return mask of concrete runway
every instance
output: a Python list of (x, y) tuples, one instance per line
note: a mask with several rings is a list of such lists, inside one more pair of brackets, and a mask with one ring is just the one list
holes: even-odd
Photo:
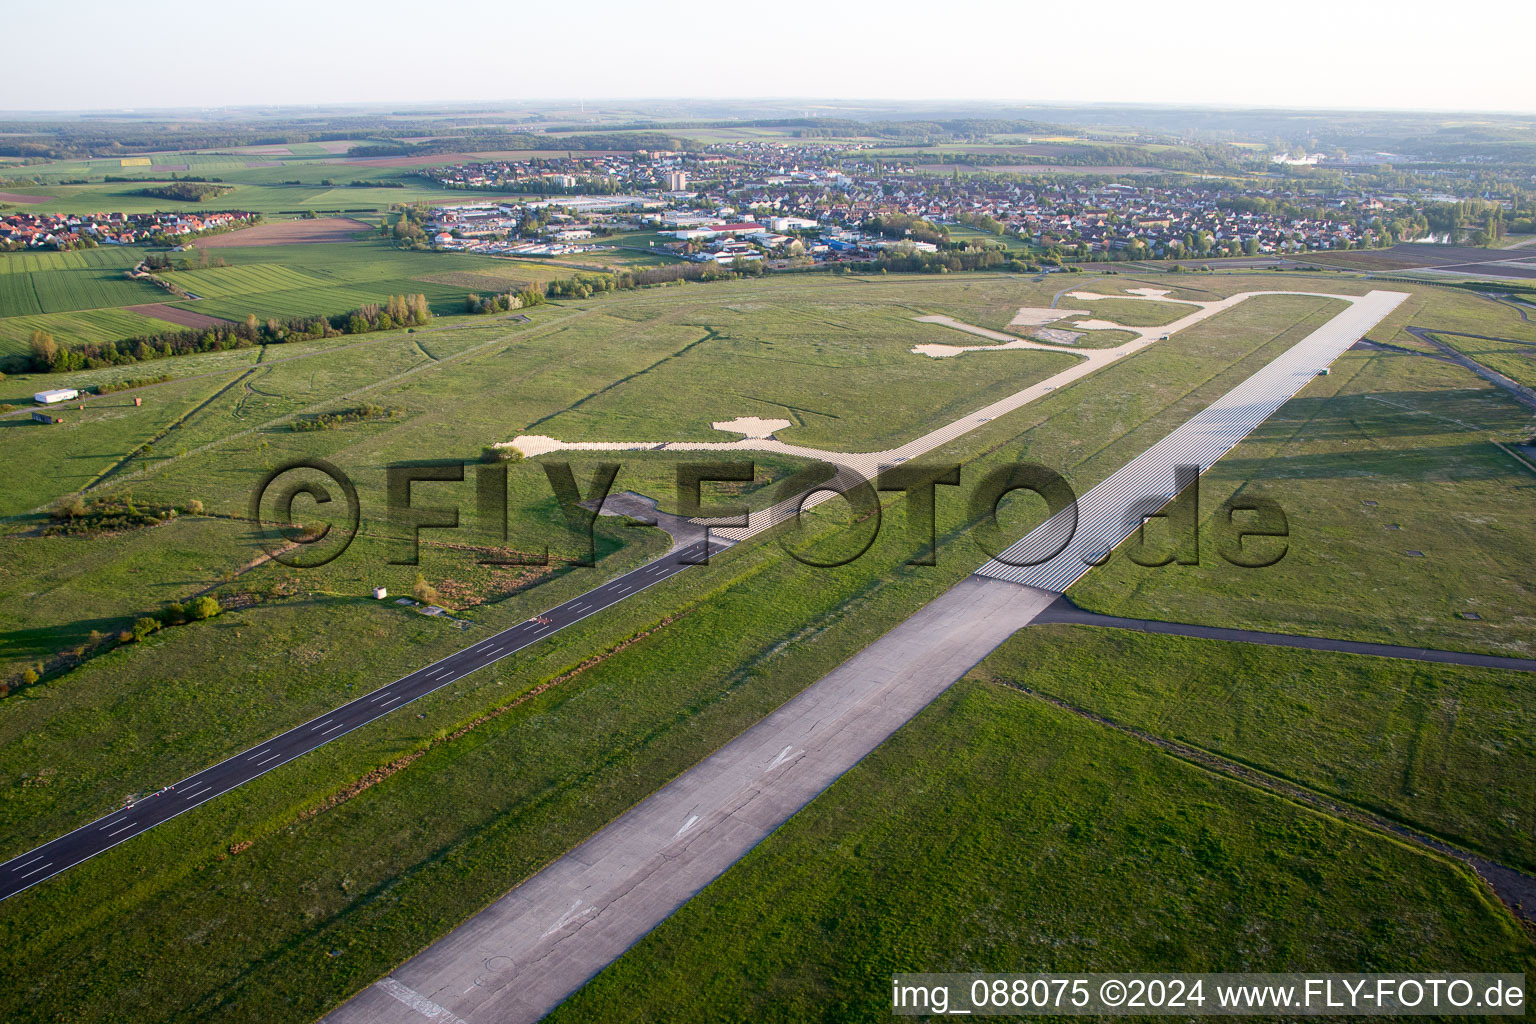
[[(527, 620), (270, 739), (160, 791), (0, 865), (0, 899), (4, 899), (286, 763), (318, 747), (393, 712), (419, 698), (502, 659), (566, 627), (670, 577), (703, 560), (703, 540), (677, 544), (666, 555), (560, 605), (534, 619)], [(729, 541), (711, 540), (710, 551), (715, 554), (729, 546)], [(641, 513), (644, 509), (629, 503), (623, 508)]]
[(972, 575), (725, 746), (324, 1019), (332, 1024), (527, 1023), (542, 1017), (841, 776), (1016, 630), (1031, 622), (1057, 595)]
[[(1008, 577), (1020, 570), (993, 560), (734, 740), (326, 1017), (327, 1024), (526, 1024), (542, 1018), (875, 748), (1018, 629), (1034, 622), (1086, 568), (1078, 548), (1070, 546), (1061, 558), (1043, 563), (1051, 588)], [(1092, 543), (1119, 543), (1128, 510), (1166, 486), (1173, 464), (1209, 466), (1408, 296), (1374, 291), (1316, 330), (1097, 487), (1099, 513)], [(1052, 527), (1048, 520), (1010, 552)]]

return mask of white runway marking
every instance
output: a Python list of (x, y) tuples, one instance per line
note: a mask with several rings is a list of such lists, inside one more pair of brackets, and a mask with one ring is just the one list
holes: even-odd
[(133, 822), (129, 822), (122, 827), (112, 832), (107, 833), (108, 837), (114, 836), (135, 827)]
[(15, 871), (34, 863), (41, 859), (43, 855), (39, 855), (25, 862), (13, 866), (11, 870)]
[(283, 756), (280, 754), (273, 754), (261, 761), (256, 762), (256, 766), (260, 766), (269, 762), (280, 759)]
[(578, 909), (582, 906), (581, 900), (576, 900), (568, 911), (559, 918), (540, 938), (547, 937), (574, 921), (584, 917), (594, 911), (595, 907), (588, 907), (578, 913)]
[(21, 876), (24, 878), (43, 870), (52, 865), (53, 862), (50, 861), (33, 870), (28, 872)]
[(468, 1024), (464, 1020), (425, 996), (408, 987), (393, 977), (388, 976), (375, 983), (375, 987), (381, 990), (435, 1024)]
[(346, 723), (342, 722), (336, 722), (320, 734), (324, 735), (341, 727)]
[(770, 771), (790, 758), (798, 753), (793, 750), (793, 745), (788, 745), (782, 750), (767, 767), (766, 771)]
[(185, 799), (191, 799), (203, 793), (210, 791), (213, 787), (211, 785), (207, 785), (202, 788), (191, 793), (185, 794)]
[(101, 829), (105, 829), (128, 819), (124, 816), (105, 823), (100, 826)]
[(699, 820), (699, 815), (691, 815), (677, 832), (673, 838), (680, 837), (695, 826)]
[(265, 748), (250, 755), (246, 760), (252, 760), (269, 752), (271, 748)]

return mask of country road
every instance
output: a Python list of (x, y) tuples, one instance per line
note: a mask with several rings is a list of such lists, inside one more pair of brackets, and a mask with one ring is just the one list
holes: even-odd
[[(663, 556), (580, 595), (536, 617), (517, 624), (294, 728), (290, 729), (128, 806), (0, 864), (0, 901), (208, 801), (476, 671), (489, 666), (550, 635), (703, 561), (704, 540), (678, 546)], [(730, 546), (730, 541), (712, 540), (711, 554)]]

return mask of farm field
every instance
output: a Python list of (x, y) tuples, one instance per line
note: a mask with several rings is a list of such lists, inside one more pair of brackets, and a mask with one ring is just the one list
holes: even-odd
[(106, 342), (160, 331), (180, 329), (179, 325), (160, 318), (152, 317), (124, 308), (83, 310), (72, 312), (0, 317), (0, 356), (17, 356), (27, 353), (30, 339), (34, 331), (43, 331), (56, 338), (79, 343)]
[(1529, 972), (1536, 946), (1466, 869), (1170, 758), (1154, 748), (974, 676), (958, 684), (554, 1012), (551, 1022), (655, 1020), (658, 1016), (777, 1021), (877, 1021), (889, 1019), (891, 975), (903, 971), (1116, 971), (1131, 962), (1148, 971), (1305, 971), (1320, 963), (1367, 963), (1382, 970), (1431, 970), (1446, 962), (1508, 965), (1504, 969)]
[[(303, 235), (265, 233), (256, 245), (215, 249), (215, 259), (229, 265), (169, 271), (167, 277), (199, 299), (186, 302), (150, 284), (125, 278), (122, 272), (143, 257), (143, 250), (132, 248), (0, 255), (0, 358), (25, 356), (32, 330), (47, 330), (62, 345), (109, 341), (166, 329), (163, 322), (150, 323), (126, 307), (160, 304), (195, 314), (238, 322), (251, 313), (261, 319), (344, 313), (367, 303), (382, 303), (392, 294), (426, 294), (436, 314), (461, 313), (465, 294), (510, 292), (575, 273), (570, 268), (460, 254), (400, 251), (378, 240), (315, 245), (292, 240)], [(241, 232), (212, 237), (221, 240), (238, 238)], [(178, 257), (196, 265), (197, 257), (191, 253)], [(55, 315), (77, 310), (90, 312), (77, 315)]]
[[(598, 569), (483, 567), (473, 481), (422, 485), (421, 503), (463, 508), (459, 530), (424, 530), (420, 566), (387, 565), (400, 533), (384, 516), (384, 465), (405, 460), (478, 459), (483, 445), (525, 433), (724, 438), (708, 421), (798, 408), (795, 432), (841, 449), (912, 434), (1037, 378), (1043, 367), (1023, 351), (937, 361), (906, 352), (914, 338), (952, 341), (955, 332), (909, 319), (936, 312), (980, 324), (1050, 300), (1067, 282), (978, 274), (863, 277), (790, 276), (653, 289), (538, 306), (524, 323), (463, 317), (420, 330), (188, 357), (88, 373), (6, 378), (12, 390), (169, 370), (181, 379), (146, 390), (142, 408), (110, 395), (57, 427), (11, 429), (13, 461), (29, 468), (6, 493), (9, 558), (0, 570), (0, 675), (8, 676), (209, 587), (241, 602), (214, 621), (170, 628), (0, 700), (0, 818), (12, 853), (300, 719), (585, 589), (665, 547), (657, 532), (601, 523)], [(910, 567), (901, 499), (886, 494), (888, 521), (868, 555), (838, 570), (808, 571), (766, 537), (654, 588), (651, 602), (620, 605), (356, 733), (7, 902), (0, 931), (20, 954), (0, 969), (0, 1013), (17, 1021), (40, 1019), (38, 1005), (76, 1020), (198, 1018), (211, 1005), (230, 1021), (319, 1015), (711, 751), (981, 564), (965, 502), (940, 490), (938, 566)], [(1160, 779), (1136, 815), (1185, 807), (1190, 840), (1221, 832), (1231, 863), (1276, 883), (1266, 909), (1297, 950), (1358, 954), (1360, 932), (1287, 924), (1290, 868), (1250, 857), (1261, 835), (1249, 823), (1289, 815), (1303, 867), (1394, 928), (1417, 926), (1427, 950), (1521, 961), (1521, 943), (1464, 873), (1288, 805), (1229, 803), (1226, 785), (1162, 774), (1118, 747), (1032, 723), (1000, 732), (999, 749), (1086, 751), (1066, 768), (1111, 790), (1128, 777)], [(1080, 493), (1329, 318), (1340, 306), (1325, 298), (1273, 297), (1251, 301), (959, 439), (934, 456), (964, 462), (964, 480), (1025, 457), (1060, 470)], [(243, 511), (255, 478), (293, 457), (327, 458), (354, 477), (363, 505), (363, 530), (345, 558), (308, 572), (262, 564)], [(106, 538), (36, 537), (41, 508), (75, 493), (105, 472), (111, 492), (148, 504), (202, 502), (207, 511)], [(543, 458), (509, 466), (509, 546), (567, 554)], [(339, 250), (333, 273), (392, 275), (410, 254), (350, 245), (226, 249), (232, 271), (319, 274), (316, 251)], [(1194, 299), (1268, 286), (1363, 292), (1370, 283), (1293, 274), (1212, 276), (1177, 285)], [(673, 507), (675, 460), (668, 452), (624, 453), (615, 489), (634, 488)], [(1170, 856), (1165, 914), (1223, 898), (1221, 872)], [(418, 571), (470, 625), (468, 632), (364, 595), (376, 584), (407, 593)], [(322, 430), (294, 431), (293, 422), (368, 402), (387, 414)], [(763, 503), (799, 462), (760, 457), (747, 503)], [(1391, 877), (1434, 912), (1392, 910), (1381, 878)], [(1497, 713), (1497, 690), (1464, 688), (1480, 722)], [(1164, 820), (1136, 817), (1103, 840), (1125, 844)], [(1423, 289), (1411, 322), (1433, 321), (1445, 289)], [(1106, 292), (1169, 282), (1120, 276), (1092, 286)], [(438, 265), (444, 273), (479, 273), (489, 262), (463, 257)], [(201, 952), (196, 965), (162, 954), (191, 940)], [(582, 487), (603, 455), (570, 460)], [(1004, 528), (1023, 532), (1032, 513), (1010, 506)], [(200, 925), (211, 902), (224, 909), (220, 929)], [(1394, 401), (1406, 382), (1384, 377), (1379, 394)], [(811, 518), (816, 531), (842, 532), (831, 514)], [(929, 936), (912, 949), (954, 949)], [(852, 956), (880, 959), (840, 936)], [(1472, 545), (1503, 543), (1473, 531)], [(1048, 817), (1028, 828), (1065, 829)]]
[(361, 232), (369, 230), (369, 225), (350, 218), (330, 217), (326, 218), (273, 221), (225, 234), (210, 236), (198, 242), (199, 248), (214, 249), (246, 247), (262, 245), (309, 244), (350, 241)]

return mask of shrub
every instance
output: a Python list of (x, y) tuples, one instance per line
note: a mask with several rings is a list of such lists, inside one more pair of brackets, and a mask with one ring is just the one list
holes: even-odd
[(192, 499), (187, 502), (185, 510), (187, 514), (196, 515), (201, 515), (204, 511), (204, 505), (199, 499)]
[(36, 683), (41, 677), (34, 667), (28, 667), (22, 674), (22, 682), (26, 685), (31, 685)]
[(143, 617), (134, 622), (130, 636), (133, 641), (142, 641), (160, 628), (162, 624), (157, 618)]
[(422, 576), (418, 575), (412, 587), (412, 593), (416, 600), (429, 604), (434, 604), (438, 602), (439, 596), (437, 592)]
[(193, 620), (205, 620), (220, 614), (221, 607), (217, 598), (205, 595), (194, 600), (191, 604), (189, 610)]
[(522, 453), (516, 448), (509, 446), (502, 447), (493, 445), (488, 445), (483, 449), (481, 459), (482, 463), (515, 462), (521, 461), (523, 457)]

